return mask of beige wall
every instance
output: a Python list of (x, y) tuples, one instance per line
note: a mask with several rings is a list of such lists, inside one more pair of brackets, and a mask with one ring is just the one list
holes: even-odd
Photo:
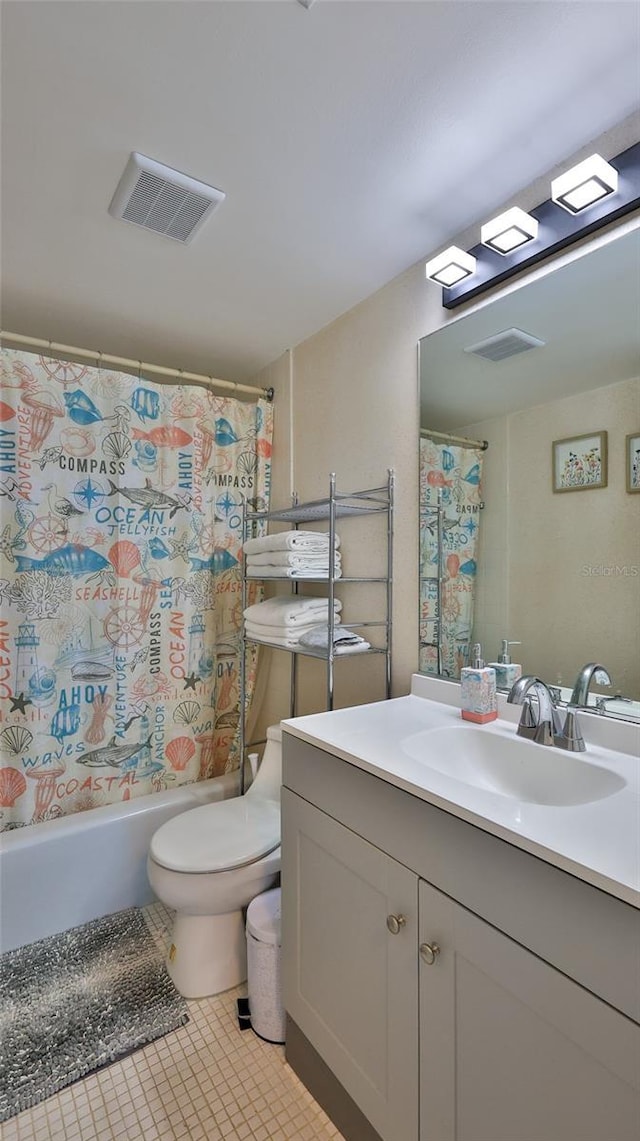
[[(342, 488), (364, 487), (381, 482), (389, 465), (395, 467), (397, 480), (394, 583), (393, 684), (395, 695), (409, 692), (411, 674), (417, 667), (417, 553), (418, 517), (417, 484), (418, 454), (417, 341), (452, 318), (441, 306), (440, 289), (425, 281), (423, 260), (293, 350), (291, 378), (293, 485), (303, 499), (326, 494), (329, 471), (336, 470)], [(349, 704), (382, 698), (381, 664), (372, 658), (337, 663), (337, 704)], [(605, 158), (614, 156), (640, 138), (640, 120), (636, 115), (568, 158), (562, 169), (597, 149)], [(301, 713), (324, 708), (324, 673), (317, 663), (304, 660)], [(519, 195), (516, 203), (527, 210), (549, 196), (549, 179), (561, 169), (547, 173)], [(288, 710), (288, 697), (278, 665), (278, 676), (269, 677), (270, 708), (284, 716)], [(382, 538), (360, 537), (357, 554), (379, 562), (382, 556)], [(517, 279), (516, 283), (488, 294), (482, 305), (551, 269), (548, 264)], [(354, 593), (359, 588), (344, 586), (342, 596), (349, 599), (347, 617), (363, 611), (367, 600)], [(478, 241), (478, 225), (452, 239), (467, 249)], [(554, 265), (575, 256), (575, 250), (554, 260)], [(504, 622), (501, 614), (494, 614), (495, 630)], [(346, 558), (349, 552), (348, 532), (343, 528)], [(278, 472), (283, 459), (275, 455), (274, 469)], [(463, 315), (477, 306), (463, 307)], [(437, 252), (426, 248), (425, 257)]]
[[(616, 689), (638, 700), (640, 695), (640, 497), (626, 492), (625, 465), (625, 437), (640, 421), (640, 379), (636, 378), (462, 428), (462, 433), (490, 441), (483, 473), (483, 493), (486, 503), (480, 535), (474, 641), (482, 641), (485, 659), (495, 660), (502, 638), (518, 639), (523, 645), (512, 649), (513, 660), (522, 664), (524, 672), (537, 674), (550, 683), (572, 686), (582, 664), (598, 659), (609, 667)], [(551, 448), (554, 440), (601, 430), (608, 431), (608, 487), (589, 491), (553, 494), (551, 479)], [(619, 567), (621, 573), (600, 570)]]
[[(636, 379), (590, 391), (587, 397), (573, 396), (509, 416), (509, 482), (508, 557), (511, 588), (509, 604), (509, 629), (521, 642), (525, 669), (559, 685), (572, 686), (582, 664), (599, 659), (610, 669), (615, 688), (638, 701), (640, 691), (640, 497), (625, 490), (625, 435), (640, 426), (640, 379)], [(550, 473), (552, 440), (602, 430), (608, 431), (609, 467), (607, 488), (553, 494)]]

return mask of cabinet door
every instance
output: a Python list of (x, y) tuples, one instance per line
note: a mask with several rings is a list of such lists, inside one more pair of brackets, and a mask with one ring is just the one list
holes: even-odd
[[(418, 985), (417, 932), (418, 877), (367, 842), (291, 792), (283, 788), (283, 932), (285, 1008), (374, 1127), (385, 1141), (418, 1141)], [(397, 934), (389, 932), (387, 918), (394, 915), (403, 919)]]
[(528, 951), (426, 883), (420, 882), (420, 944), (439, 945), (440, 951), (431, 966), (422, 959), (420, 973), (421, 1141), (604, 1141), (637, 1141), (640, 1136), (640, 1027)]

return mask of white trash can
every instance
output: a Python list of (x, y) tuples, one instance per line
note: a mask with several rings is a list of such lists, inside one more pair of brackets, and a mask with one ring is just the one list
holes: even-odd
[(258, 1036), (272, 1043), (283, 1044), (285, 1039), (285, 1015), (283, 1003), (281, 969), (281, 888), (275, 888), (255, 897), (248, 906), (246, 923), (249, 1014), (252, 1028)]

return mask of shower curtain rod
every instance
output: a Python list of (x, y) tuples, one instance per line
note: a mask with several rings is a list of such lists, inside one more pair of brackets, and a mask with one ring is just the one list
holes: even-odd
[(420, 436), (441, 440), (445, 442), (459, 444), (462, 446), (477, 448), (483, 451), (489, 449), (489, 444), (487, 440), (478, 441), (464, 437), (454, 435), (425, 429), (420, 429)]
[(166, 378), (158, 383), (169, 383), (169, 379), (184, 383), (193, 383), (212, 388), (231, 390), (235, 393), (240, 393), (263, 396), (270, 403), (274, 398), (274, 391), (272, 387), (262, 388), (152, 364), (58, 343), (42, 339), (38, 339), (1, 330), (0, 338), (17, 344), (95, 361), (98, 368), (102, 365), (117, 366), (126, 370)]

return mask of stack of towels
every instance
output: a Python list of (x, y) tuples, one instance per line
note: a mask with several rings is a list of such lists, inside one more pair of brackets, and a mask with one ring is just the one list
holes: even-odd
[[(325, 533), (297, 530), (293, 530), (248, 540), (244, 545), (247, 578), (292, 578), (299, 579), (329, 577), (329, 535)], [(335, 538), (334, 575), (338, 579), (341, 574), (341, 561), (337, 534)]]
[[(328, 645), (328, 600), (314, 597), (283, 596), (252, 605), (244, 610), (246, 636), (294, 650), (299, 646), (326, 649)], [(370, 648), (368, 643), (352, 632), (339, 625), (341, 603), (337, 598), (334, 602), (334, 653), (343, 653)]]

